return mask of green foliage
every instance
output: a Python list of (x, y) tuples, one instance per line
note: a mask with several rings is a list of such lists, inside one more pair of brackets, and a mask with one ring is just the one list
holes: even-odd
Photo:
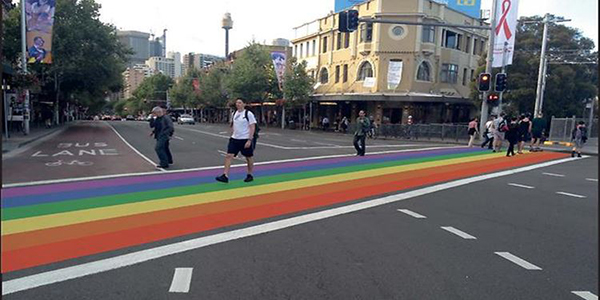
[(201, 105), (201, 101), (200, 96), (198, 92), (194, 90), (193, 81), (201, 79), (201, 72), (195, 69), (192, 69), (176, 84), (170, 89), (170, 94), (169, 94), (173, 107), (196, 108)]
[[(508, 78), (508, 90), (504, 95), (504, 110), (511, 114), (533, 112), (535, 103), (543, 30), (543, 23), (519, 23), (515, 43), (516, 48), (512, 65), (506, 67)], [(549, 64), (547, 70), (546, 88), (544, 94), (543, 112), (547, 116), (565, 117), (575, 115), (581, 115), (586, 99), (593, 98), (597, 95), (598, 75), (597, 65), (583, 65)], [(597, 52), (593, 51), (594, 45), (593, 41), (585, 37), (576, 29), (558, 23), (548, 25), (548, 34), (549, 38), (547, 51), (550, 61), (590, 61), (597, 56)], [(479, 94), (476, 89), (476, 85), (472, 85), (471, 99), (476, 100)], [(522, 20), (533, 21), (531, 20), (541, 21), (542, 16), (523, 17)], [(483, 72), (485, 61), (482, 60), (476, 74)], [(499, 68), (494, 70), (494, 74), (499, 72)], [(479, 99), (475, 103), (480, 104)]]
[(261, 102), (269, 98), (269, 95), (274, 94), (274, 83), (276, 87), (276, 76), (272, 66), (271, 56), (264, 46), (252, 42), (244, 51), (241, 56), (234, 61), (231, 71), (226, 81), (226, 88), (229, 95), (232, 99), (241, 97), (249, 101), (257, 101)]
[(295, 57), (289, 60), (288, 67), (284, 77), (285, 77), (283, 88), (284, 98), (293, 106), (306, 104), (313, 90), (314, 83), (312, 77), (309, 76), (306, 71), (306, 62), (298, 63)]
[(144, 80), (133, 93), (133, 97), (127, 100), (128, 104), (127, 108), (134, 113), (137, 114), (150, 111), (152, 107), (162, 104), (160, 101), (165, 101), (162, 105), (166, 104), (167, 91), (169, 91), (173, 85), (173, 80), (169, 77), (160, 73), (149, 77), (144, 79)]
[(203, 102), (206, 106), (220, 108), (226, 106), (228, 98), (225, 83), (227, 75), (228, 69), (222, 64), (218, 64), (210, 69), (206, 75), (201, 77), (200, 84), (200, 88), (201, 92), (200, 96)]

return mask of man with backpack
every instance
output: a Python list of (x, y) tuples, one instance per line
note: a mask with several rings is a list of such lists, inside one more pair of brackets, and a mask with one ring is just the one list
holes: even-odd
[(170, 164), (173, 164), (173, 160), (172, 155), (169, 148), (170, 147), (169, 142), (174, 132), (174, 127), (170, 116), (165, 115), (163, 108), (157, 106), (153, 108), (152, 113), (153, 117), (150, 121), (150, 127), (153, 128), (152, 134), (156, 140), (155, 150), (160, 161), (156, 167), (164, 169), (168, 168)]
[(230, 124), (232, 134), (228, 144), (227, 154), (225, 160), (224, 173), (220, 176), (215, 178), (218, 182), (229, 183), (229, 172), (232, 159), (240, 152), (246, 157), (247, 163), (247, 175), (244, 182), (250, 182), (254, 179), (252, 174), (254, 165), (253, 152), (255, 147), (259, 129), (257, 125), (257, 122), (253, 113), (245, 109), (245, 104), (243, 99), (237, 99), (235, 103), (237, 111), (232, 115), (232, 121)]
[(494, 119), (492, 128), (494, 136), (494, 142), (493, 152), (498, 152), (501, 150), (502, 144), (505, 138), (505, 133), (509, 130), (508, 125), (508, 120), (506, 120), (506, 115), (503, 111), (498, 118)]

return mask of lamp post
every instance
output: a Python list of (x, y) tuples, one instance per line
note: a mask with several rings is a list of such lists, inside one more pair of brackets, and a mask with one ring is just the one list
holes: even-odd
[(226, 60), (229, 54), (229, 30), (233, 28), (233, 22), (230, 13), (225, 13), (225, 14), (222, 20), (222, 27), (225, 31), (225, 58)]
[(8, 126), (8, 106), (7, 91), (10, 90), (10, 85), (6, 83), (6, 82), (3, 78), (2, 82), (3, 102), (3, 110), (4, 130), (4, 134), (6, 139), (10, 138), (9, 137)]

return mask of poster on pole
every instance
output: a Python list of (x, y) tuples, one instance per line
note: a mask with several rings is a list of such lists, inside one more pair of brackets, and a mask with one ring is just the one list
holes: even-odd
[(285, 71), (286, 67), (286, 52), (280, 51), (273, 51), (272, 53), (271, 51), (271, 56), (276, 74), (278, 82), (280, 89), (282, 89), (284, 78)]
[(48, 64), (52, 63), (52, 35), (55, 11), (56, 0), (25, 0), (26, 27), (27, 63), (44, 63)]
[(390, 61), (389, 64), (387, 77), (388, 89), (392, 90), (396, 89), (399, 84), (401, 81), (403, 66), (403, 62), (401, 61)]
[[(498, 0), (496, 10), (496, 21), (493, 27), (493, 32), (495, 35), (495, 39), (493, 53), (493, 67), (503, 67), (503, 61), (507, 65), (511, 65), (513, 59), (515, 39), (517, 27), (518, 3), (519, 0)], [(506, 45), (506, 58), (503, 57), (505, 49), (505, 43)]]

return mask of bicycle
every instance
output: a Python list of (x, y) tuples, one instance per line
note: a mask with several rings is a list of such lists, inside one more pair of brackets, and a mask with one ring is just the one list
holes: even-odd
[(62, 160), (59, 160), (55, 162), (50, 162), (45, 164), (46, 166), (53, 167), (65, 165), (76, 166), (74, 165), (81, 166), (89, 166), (93, 165), (93, 162), (83, 162), (76, 160), (74, 160), (70, 162), (66, 162)]

